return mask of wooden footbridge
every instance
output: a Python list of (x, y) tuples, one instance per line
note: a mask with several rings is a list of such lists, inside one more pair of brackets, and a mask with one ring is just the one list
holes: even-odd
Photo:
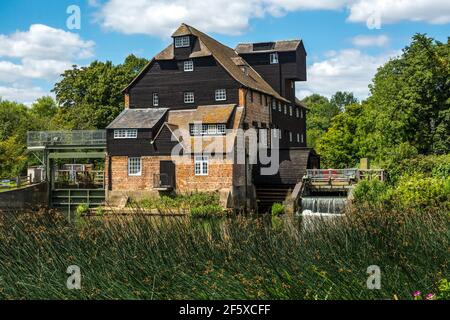
[(45, 179), (48, 183), (48, 198), (50, 206), (62, 209), (72, 210), (81, 204), (85, 204), (91, 207), (96, 207), (102, 204), (105, 199), (105, 184), (104, 171), (87, 170), (84, 166), (67, 170), (60, 170), (54, 165), (65, 160), (72, 160), (73, 164), (76, 160), (85, 159), (105, 159), (106, 153), (106, 130), (94, 130), (92, 131), (78, 131), (28, 132), (27, 140), (28, 152), (34, 155), (39, 161), (45, 169)]

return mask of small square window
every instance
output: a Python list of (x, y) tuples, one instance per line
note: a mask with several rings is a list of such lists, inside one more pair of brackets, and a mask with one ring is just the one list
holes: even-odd
[(184, 71), (186, 72), (190, 72), (194, 71), (194, 64), (192, 60), (187, 60), (189, 61), (184, 61)]
[(215, 101), (225, 101), (227, 100), (226, 89), (219, 89), (215, 91)]
[(141, 158), (137, 157), (130, 157), (128, 160), (128, 172), (129, 176), (141, 176)]
[(277, 64), (279, 63), (278, 54), (279, 53), (271, 53), (270, 56), (270, 64)]
[(200, 156), (195, 156), (195, 161), (194, 165), (195, 169), (195, 175), (198, 176), (203, 176), (208, 175), (209, 171), (209, 157), (207, 156), (202, 156), (204, 155)]
[(153, 93), (153, 106), (155, 107), (159, 106), (159, 94), (157, 93)]
[(218, 124), (217, 127), (217, 134), (226, 134), (226, 125), (224, 124)]
[(184, 95), (184, 103), (194, 103), (195, 101), (194, 92), (185, 92)]
[(175, 40), (175, 47), (178, 48), (185, 47), (189, 47), (190, 45), (190, 40), (189, 36), (184, 36), (180, 37), (176, 37)]

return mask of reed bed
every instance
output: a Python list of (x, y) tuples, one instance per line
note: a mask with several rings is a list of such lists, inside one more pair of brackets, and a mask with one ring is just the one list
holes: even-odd
[[(373, 207), (362, 207), (349, 210), (344, 218), (332, 222), (319, 220), (305, 227), (300, 219), (288, 217), (278, 218), (242, 216), (207, 220), (176, 217), (155, 218), (138, 215), (98, 219), (81, 218), (74, 224), (55, 212), (44, 210), (39, 212), (0, 216), (0, 298), (5, 299), (268, 299), (309, 299), (313, 300), (344, 299), (412, 299), (411, 294), (417, 290), (446, 298), (438, 284), (450, 278), (448, 260), (449, 255), (450, 221), (448, 212), (443, 209), (435, 209), (420, 213), (414, 210), (389, 210)], [(66, 286), (68, 275), (66, 271), (71, 264), (81, 268), (81, 290), (69, 290)], [(367, 267), (377, 265), (381, 270), (381, 290), (367, 289)]]

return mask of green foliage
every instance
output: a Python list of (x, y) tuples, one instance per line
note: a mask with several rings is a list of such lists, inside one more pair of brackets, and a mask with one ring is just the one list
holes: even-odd
[(76, 210), (76, 213), (77, 217), (80, 217), (85, 215), (89, 213), (89, 206), (86, 204), (82, 204), (78, 205), (78, 206)]
[(444, 179), (425, 177), (421, 174), (417, 174), (412, 176), (405, 176), (400, 179), (397, 186), (393, 192), (392, 197), (395, 201), (404, 207), (413, 206), (419, 208), (433, 208), (443, 206), (445, 206), (450, 209), (450, 177)]
[(223, 217), (224, 213), (224, 212), (223, 208), (217, 205), (205, 205), (201, 206), (191, 207), (189, 215), (192, 218), (208, 218)]
[(377, 179), (373, 180), (364, 180), (359, 182), (354, 189), (353, 193), (355, 200), (358, 204), (368, 203), (373, 204), (381, 204), (388, 199), (389, 186)]
[[(329, 129), (316, 143), (318, 151), (321, 155), (324, 166), (340, 168), (355, 165), (360, 158), (368, 157), (381, 164), (395, 163), (419, 154), (427, 155), (436, 153), (445, 154), (450, 153), (450, 42), (441, 43), (418, 33), (413, 38), (412, 43), (404, 49), (402, 55), (388, 62), (378, 70), (370, 87), (371, 97), (359, 104), (348, 97), (347, 101), (354, 104), (346, 107), (344, 112), (333, 118)], [(347, 100), (339, 94), (337, 100)]]
[(112, 122), (123, 109), (124, 105), (124, 100), (122, 91), (147, 63), (147, 60), (138, 58), (133, 55), (128, 56), (123, 64), (115, 66), (110, 61), (104, 62), (95, 61), (86, 67), (81, 67), (75, 66), (71, 69), (64, 72), (62, 76), (62, 80), (55, 84), (54, 90), (58, 103), (61, 107), (56, 117), (55, 121), (59, 127), (67, 129), (102, 129)]
[(149, 198), (139, 201), (133, 201), (131, 205), (133, 207), (144, 209), (157, 209), (160, 213), (165, 214), (182, 213), (190, 211), (191, 208), (209, 206), (207, 205), (219, 206), (219, 194), (216, 192), (193, 192), (195, 193), (166, 195), (159, 197)]
[(271, 212), (272, 216), (274, 217), (278, 217), (283, 214), (285, 213), (285, 208), (283, 204), (279, 203), (275, 203), (272, 205)]
[(104, 208), (100, 206), (101, 207), (96, 208), (96, 212), (95, 210), (96, 216), (101, 217), (103, 217), (105, 214)]

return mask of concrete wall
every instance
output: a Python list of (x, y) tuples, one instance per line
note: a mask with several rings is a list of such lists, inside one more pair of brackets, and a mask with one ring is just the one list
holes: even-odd
[(28, 209), (41, 206), (48, 206), (47, 183), (43, 182), (38, 184), (27, 187), (10, 191), (0, 192), (0, 210), (19, 210)]

